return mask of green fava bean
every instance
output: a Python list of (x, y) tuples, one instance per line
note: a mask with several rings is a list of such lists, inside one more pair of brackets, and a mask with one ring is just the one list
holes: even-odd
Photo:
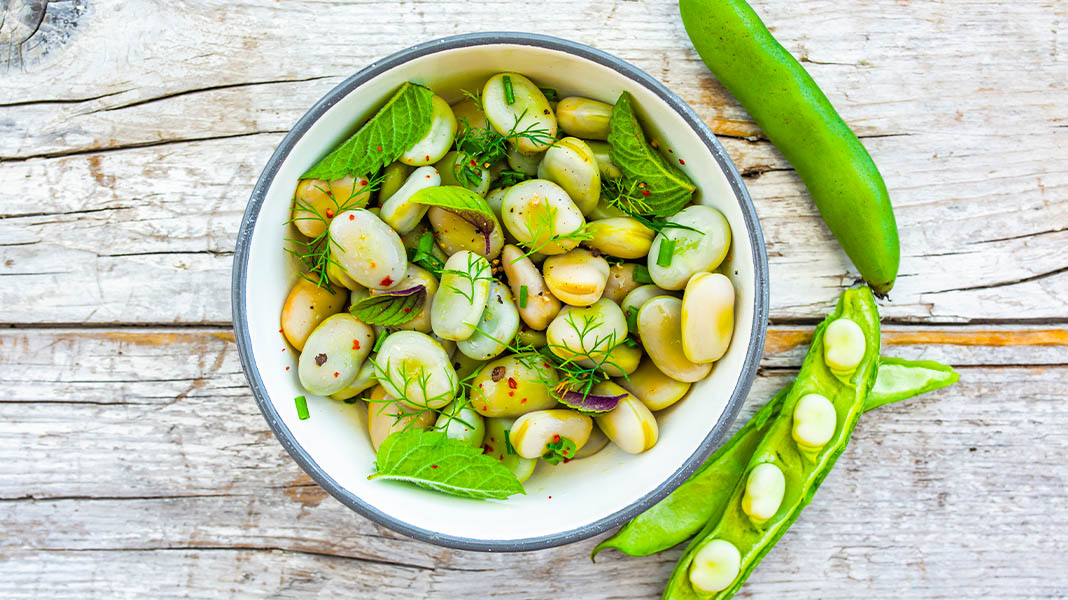
[[(405, 323), (393, 326), (394, 329), (405, 330), (413, 330), (428, 334), (432, 332), (430, 316), (434, 297), (438, 289), (438, 280), (431, 272), (413, 263), (409, 263), (404, 277), (396, 285), (396, 289), (405, 290), (421, 285), (426, 289), (426, 299), (416, 316)], [(369, 290), (369, 296), (378, 296), (384, 293), (378, 290)]]
[(430, 128), (425, 135), (410, 148), (400, 155), (399, 160), (404, 163), (415, 166), (429, 165), (441, 159), (449, 150), (453, 143), (457, 129), (457, 122), (450, 106), (445, 100), (435, 94), (432, 98), (432, 120)]
[(489, 233), (488, 245), (486, 236), (468, 221), (453, 212), (434, 206), (429, 209), (427, 216), (435, 232), (437, 244), (449, 256), (465, 251), (477, 254), (491, 260), (499, 256), (504, 245), (504, 236), (502, 228), (499, 223), (494, 223), (494, 227)]
[[(715, 270), (725, 258), (729, 250), (732, 238), (729, 223), (721, 212), (709, 206), (693, 205), (668, 218), (668, 222), (683, 225), (697, 230), (684, 229), (675, 227), (663, 229), (654, 239), (648, 255), (648, 267), (651, 278), (656, 285), (669, 290), (683, 290), (690, 278), (696, 273)], [(661, 247), (668, 242), (674, 247), (670, 253), (662, 252)], [(661, 260), (661, 254), (665, 254), (670, 260), (665, 263)]]
[(349, 295), (344, 290), (331, 287), (321, 287), (303, 277), (299, 277), (291, 290), (283, 307), (280, 320), (283, 333), (291, 345), (298, 350), (302, 350), (310, 334), (324, 319), (341, 311), (344, 307)]
[[(595, 141), (588, 141), (587, 143), (594, 155), (599, 169), (603, 177), (611, 179), (619, 179), (623, 177), (623, 173), (619, 169), (612, 161), (610, 155), (611, 146), (607, 142)], [(618, 215), (609, 215), (612, 216), (623, 216), (622, 212)], [(593, 218), (605, 218), (597, 216)]]
[(440, 431), (444, 431), (448, 438), (456, 439), (475, 447), (482, 447), (486, 429), (484, 418), (467, 405), (460, 406), (458, 402), (453, 402), (442, 410), (435, 423), (435, 428)]
[(598, 204), (601, 190), (600, 175), (593, 152), (584, 141), (573, 137), (569, 137), (560, 140), (546, 151), (538, 166), (537, 174), (538, 178), (552, 181), (564, 189), (570, 198), (584, 215), (590, 214)]
[(298, 361), (298, 374), (302, 386), (310, 393), (326, 396), (339, 392), (347, 387), (356, 377), (364, 361), (369, 354), (374, 342), (374, 330), (350, 314), (343, 313), (331, 316), (322, 322), (309, 336)]
[(434, 164), (441, 178), (441, 186), (461, 186), (484, 197), (488, 192), (493, 179), (489, 169), (475, 162), (468, 154), (450, 150), (441, 160)]
[(489, 128), (490, 126), (480, 105), (471, 98), (466, 98), (455, 103), (451, 106), (453, 113), (458, 125), (458, 134), (462, 135), (470, 131)]
[[(713, 453), (691, 478), (657, 504), (631, 521), (613, 536), (600, 543), (593, 552), (593, 556), (607, 548), (614, 548), (629, 556), (644, 556), (670, 548), (692, 536), (711, 520), (719, 518), (730, 499), (736, 482), (740, 480), (758, 443), (763, 439), (774, 419), (780, 414), (783, 402), (791, 389), (788, 385), (762, 406), (735, 435)], [(950, 385), (959, 378), (952, 368), (933, 361), (912, 361), (890, 357), (881, 357), (876, 382), (865, 403), (865, 412), (886, 404), (900, 401)]]
[(381, 345), (375, 358), (376, 376), (387, 393), (409, 407), (417, 409), (440, 408), (453, 401), (459, 389), (459, 381), (448, 355), (439, 343), (426, 334), (414, 331), (398, 331), (388, 335)]
[(378, 383), (374, 367), (373, 362), (369, 360), (365, 360), (361, 366), (354, 380), (348, 384), (345, 388), (331, 395), (330, 398), (337, 400), (348, 400), (373, 387)]
[(649, 252), (656, 233), (632, 217), (616, 217), (590, 221), (587, 229), (591, 236), (584, 244), (607, 255), (625, 259), (636, 259), (645, 257)]
[(537, 464), (537, 459), (530, 459), (519, 456), (511, 446), (508, 437), (511, 429), (516, 419), (512, 418), (485, 418), (486, 432), (483, 444), (483, 452), (487, 455), (498, 460), (514, 474), (521, 483), (527, 480), (534, 471)]
[(486, 305), (492, 278), (490, 265), (486, 259), (476, 254), (466, 251), (462, 251), (452, 255), (444, 265), (445, 269), (431, 307), (431, 322), (433, 330), (437, 335), (445, 339), (457, 341), (469, 338), (474, 332)]
[[(727, 598), (736, 592), (759, 562), (796, 519), (845, 447), (865, 404), (865, 400), (876, 379), (880, 338), (879, 316), (871, 290), (865, 287), (844, 291), (834, 312), (816, 330), (811, 347), (803, 363), (797, 379), (784, 400), (782, 409), (756, 447), (746, 467), (746, 473), (762, 463), (773, 464), (781, 470), (785, 479), (785, 492), (777, 513), (760, 526), (756, 526), (743, 509), (744, 479), (736, 483), (722, 515), (708, 523), (678, 563), (664, 594), (664, 599)], [(843, 316), (858, 324), (866, 337), (863, 359), (847, 381), (835, 376), (824, 360), (823, 338), (830, 322)], [(800, 447), (794, 439), (794, 411), (801, 399), (811, 395), (819, 395), (828, 399), (837, 414), (836, 424), (832, 437), (817, 451), (808, 451)], [(707, 581), (703, 566), (693, 561), (706, 546), (720, 540), (731, 543), (741, 555), (739, 575), (719, 589), (695, 589), (693, 584)]]
[(471, 383), (471, 407), (485, 417), (517, 417), (532, 411), (548, 409), (556, 406), (557, 401), (550, 391), (558, 381), (558, 375), (545, 358), (535, 353), (505, 356), (488, 363), (480, 370)]
[(411, 173), (403, 185), (392, 195), (384, 198), (380, 208), (380, 218), (402, 236), (415, 229), (429, 208), (427, 205), (411, 202), (412, 197), (420, 190), (441, 185), (441, 178), (437, 170), (432, 167), (424, 166), (416, 169)]
[(594, 140), (607, 140), (609, 132), (609, 122), (613, 109), (612, 105), (583, 97), (572, 96), (560, 100), (556, 108), (556, 114), (560, 128), (569, 135), (579, 138)]
[(389, 198), (393, 195), (404, 185), (414, 168), (399, 161), (395, 161), (383, 169), (382, 182), (379, 189), (378, 196), (381, 202)]
[(519, 73), (500, 73), (490, 78), (485, 84), (481, 98), (486, 117), (495, 130), (502, 136), (506, 136), (513, 132), (536, 132), (540, 134), (520, 137), (516, 140), (516, 146), (521, 153), (534, 154), (546, 150), (555, 140), (557, 132), (557, 120), (545, 95), (532, 81)]
[(627, 295), (633, 290), (642, 285), (634, 279), (636, 269), (639, 265), (632, 263), (621, 263), (611, 266), (607, 283), (606, 284), (602, 296), (620, 305)]
[(511, 169), (522, 173), (530, 177), (534, 177), (537, 175), (539, 166), (545, 155), (544, 153), (532, 154), (524, 154), (519, 152), (514, 146), (510, 147), (506, 157), (507, 163)]
[(369, 210), (358, 209), (341, 213), (330, 223), (330, 234), (336, 243), (332, 254), (350, 276), (358, 283), (365, 287), (375, 289), (389, 289), (403, 277), (408, 263), (405, 249), (398, 233)]
[(501, 354), (519, 330), (520, 316), (508, 287), (494, 279), (490, 284), (490, 290), (486, 306), (475, 332), (468, 339), (457, 341), (457, 349), (469, 357), (482, 360), (489, 360)]
[(556, 355), (565, 360), (583, 358), (600, 361), (627, 336), (626, 320), (619, 306), (609, 300), (603, 298), (587, 307), (565, 306), (549, 325), (546, 332), (549, 349)]

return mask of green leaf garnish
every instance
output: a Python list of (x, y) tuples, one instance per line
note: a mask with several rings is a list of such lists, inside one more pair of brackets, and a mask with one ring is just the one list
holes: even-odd
[(559, 92), (554, 88), (539, 88), (540, 90), (545, 96), (548, 102), (559, 102), (560, 98)]
[(411, 262), (424, 268), (436, 275), (440, 274), (444, 266), (443, 262), (433, 254), (432, 250), (435, 243), (434, 237), (432, 232), (427, 231), (419, 237), (416, 248), (411, 258)]
[(648, 143), (634, 111), (630, 94), (625, 91), (616, 102), (610, 120), (610, 132), (608, 138), (611, 159), (622, 172), (627, 183), (635, 182), (641, 189), (650, 214), (660, 216), (675, 214), (690, 201), (696, 188), (692, 181), (680, 170), (671, 164), (654, 148)]
[(633, 273), (633, 278), (636, 283), (643, 284), (652, 284), (655, 282), (652, 280), (647, 265), (636, 264)]
[(490, 235), (497, 226), (497, 220), (492, 210), (484, 198), (475, 192), (459, 186), (437, 186), (419, 190), (410, 198), (410, 202), (439, 207), (452, 212), (472, 225), (485, 239), (486, 255), (490, 252), (491, 240)]
[(399, 325), (409, 322), (417, 316), (425, 301), (427, 293), (425, 286), (419, 285), (412, 288), (396, 291), (389, 291), (365, 299), (350, 308), (350, 313), (366, 324), (370, 325), (393, 326)]
[(392, 434), (384, 440), (377, 453), (376, 472), (367, 479), (385, 479), (405, 481), (433, 490), (457, 496), (479, 499), (504, 499), (514, 494), (525, 493), (522, 485), (511, 471), (500, 462), (482, 453), (481, 448), (475, 448), (461, 441), (448, 438), (444, 432), (409, 430)]
[(428, 88), (406, 81), (377, 113), (352, 136), (301, 176), (302, 179), (312, 178), (327, 180), (334, 180), (350, 175), (365, 176), (375, 172), (397, 159), (403, 152), (414, 145), (429, 131), (432, 121), (432, 102), (433, 92)]
[(562, 461), (566, 461), (575, 457), (576, 445), (573, 441), (566, 437), (554, 436), (554, 440), (547, 444), (542, 459), (552, 465), (557, 465)]

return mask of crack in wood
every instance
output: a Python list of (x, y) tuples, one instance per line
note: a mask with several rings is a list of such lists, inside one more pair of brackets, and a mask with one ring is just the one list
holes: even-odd
[(164, 94), (110, 107), (106, 107), (90, 111), (86, 114), (114, 111), (194, 94), (224, 90), (275, 84), (310, 82), (324, 79), (339, 78), (341, 76), (327, 75), (295, 79), (284, 79), (223, 84), (185, 90)]
[(9, 163), (18, 163), (38, 159), (61, 158), (75, 156), (104, 154), (129, 150), (157, 147), (162, 146), (241, 138), (263, 135), (287, 134), (289, 130), (263, 130), (233, 134), (187, 138), (168, 139), (148, 142), (123, 144), (101, 148), (95, 148), (52, 152), (20, 156), (0, 156), (0, 164)]

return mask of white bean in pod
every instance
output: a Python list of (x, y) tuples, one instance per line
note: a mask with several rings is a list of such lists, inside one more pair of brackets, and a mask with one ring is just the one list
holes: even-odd
[(489, 263), (483, 256), (467, 251), (460, 251), (450, 257), (444, 266), (445, 270), (442, 275), (431, 309), (431, 322), (433, 331), (442, 338), (455, 341), (467, 339), (473, 334), (486, 306), (492, 273)]
[(678, 298), (666, 296), (658, 296), (645, 303), (638, 313), (637, 320), (638, 333), (646, 352), (658, 369), (668, 376), (682, 382), (696, 382), (707, 376), (712, 367), (712, 363), (694, 363), (687, 358), (682, 349), (682, 301)]
[(420, 190), (441, 185), (441, 177), (435, 167), (425, 166), (416, 169), (410, 174), (403, 186), (381, 204), (380, 211), (380, 218), (398, 233), (404, 235), (415, 229), (429, 208), (427, 205), (411, 202), (411, 198)]
[(432, 120), (430, 128), (426, 134), (409, 149), (400, 155), (399, 160), (406, 164), (416, 166), (430, 165), (441, 159), (450, 149), (454, 141), (457, 129), (457, 123), (452, 109), (446, 101), (435, 94), (432, 98)]
[(546, 151), (538, 166), (538, 178), (552, 181), (562, 187), (583, 214), (588, 215), (595, 209), (600, 198), (601, 188), (600, 174), (593, 152), (585, 142), (577, 138), (569, 137), (560, 140)]
[(371, 289), (387, 289), (392, 287), (404, 277), (408, 263), (405, 249), (398, 233), (369, 211), (360, 209), (345, 212), (335, 217), (330, 226), (333, 256), (357, 283)]
[(520, 325), (520, 316), (508, 287), (495, 279), (490, 284), (490, 290), (485, 309), (476, 330), (469, 338), (456, 342), (458, 350), (469, 357), (482, 360), (489, 360), (501, 354), (517, 333)]
[(298, 361), (298, 375), (302, 386), (310, 393), (326, 396), (336, 393), (346, 388), (356, 377), (364, 361), (369, 354), (374, 343), (374, 330), (350, 314), (343, 313), (331, 316), (322, 322), (309, 336)]
[(586, 223), (581, 211), (559, 185), (545, 179), (532, 179), (511, 186), (502, 200), (502, 215), (505, 226), (515, 239), (526, 247), (548, 255), (561, 254), (575, 248), (581, 240), (573, 235), (584, 227)]
[(459, 390), (459, 380), (447, 354), (440, 344), (428, 335), (413, 331), (398, 331), (388, 335), (381, 345), (375, 359), (376, 375), (388, 394), (398, 399), (406, 405), (416, 409), (440, 408), (453, 400)]
[(495, 130), (503, 136), (524, 132), (530, 134), (517, 138), (516, 145), (519, 151), (528, 154), (535, 154), (545, 150), (555, 141), (557, 130), (557, 120), (548, 101), (537, 85), (523, 75), (516, 73), (500, 73), (490, 78), (484, 86), (481, 98), (486, 117)]
[(553, 295), (567, 304), (574, 306), (589, 306), (601, 298), (610, 273), (610, 268), (606, 260), (583, 248), (577, 248), (565, 254), (548, 257), (543, 265), (544, 281)]
[[(728, 223), (722, 212), (707, 206), (695, 205), (686, 208), (675, 215), (668, 217), (667, 221), (693, 228), (698, 231), (672, 227), (663, 229), (654, 239), (648, 255), (648, 266), (651, 278), (656, 285), (667, 290), (681, 290), (695, 273), (714, 270), (726, 258), (731, 242), (731, 231)], [(661, 246), (667, 242), (672, 247), (671, 252), (664, 250), (665, 259), (661, 257)], [(668, 266), (660, 266), (662, 262)]]
[(604, 382), (594, 387), (593, 393), (608, 396), (625, 395), (616, 407), (609, 412), (596, 415), (595, 419), (598, 426), (610, 440), (626, 452), (633, 454), (639, 454), (653, 447), (658, 440), (658, 425), (654, 416), (647, 407), (618, 384), (610, 382)]
[(696, 363), (712, 362), (720, 359), (726, 352), (730, 344), (734, 328), (735, 288), (727, 277), (718, 273), (698, 273), (692, 277), (686, 286), (682, 304), (682, 347), (687, 358)]

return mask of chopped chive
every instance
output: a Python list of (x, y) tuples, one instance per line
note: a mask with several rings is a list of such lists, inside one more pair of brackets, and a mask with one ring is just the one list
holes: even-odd
[(632, 306), (627, 308), (625, 317), (627, 326), (628, 332), (633, 334), (637, 334), (637, 319), (638, 309)]
[(558, 91), (554, 88), (539, 88), (549, 102), (558, 102), (560, 98)]
[(528, 285), (521, 285), (519, 293), (519, 308), (526, 308), (527, 304), (528, 296)]
[(384, 330), (379, 336), (374, 345), (372, 351), (377, 353), (384, 341), (388, 334)]
[(505, 428), (504, 433), (504, 439), (506, 447), (506, 451), (508, 455), (515, 455), (517, 454), (515, 450), (510, 441), (509, 435), (511, 430)]
[(503, 78), (503, 82), (505, 98), (507, 104), (509, 105), (514, 104), (515, 100), (514, 93), (510, 76), (506, 75)]
[(310, 414), (308, 409), (306, 397), (302, 395), (295, 397), (295, 401), (298, 418), (301, 420), (306, 420), (310, 418)]
[(670, 266), (675, 246), (675, 240), (666, 237), (662, 242), (658, 252), (657, 265), (663, 267), (668, 267)]
[(645, 284), (653, 284), (654, 282), (651, 278), (649, 271), (646, 265), (636, 264), (633, 273), (633, 278), (636, 283)]

